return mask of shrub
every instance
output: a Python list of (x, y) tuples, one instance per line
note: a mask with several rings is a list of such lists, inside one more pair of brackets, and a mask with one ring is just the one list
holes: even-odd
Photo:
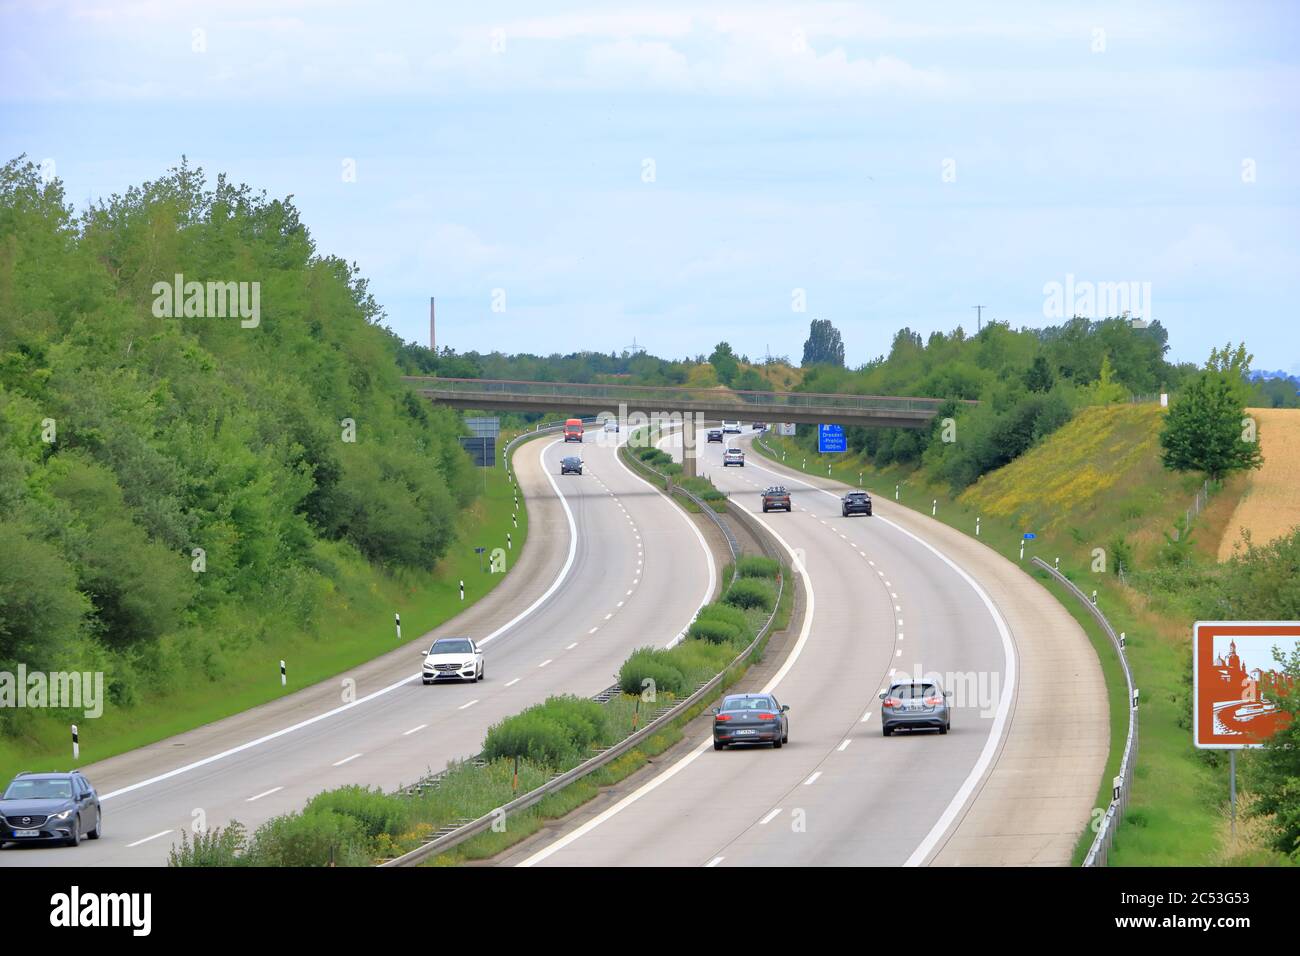
[(743, 609), (760, 608), (770, 611), (775, 604), (775, 595), (770, 585), (760, 579), (750, 578), (741, 578), (730, 586), (723, 599), (727, 603)]
[(690, 625), (689, 637), (706, 641), (715, 644), (729, 643), (733, 644), (740, 643), (743, 632), (732, 623), (717, 618), (705, 618), (697, 620)]
[(189, 840), (188, 829), (182, 829), (180, 847), (174, 846), (169, 852), (168, 867), (229, 867), (242, 865), (241, 855), (246, 847), (246, 836), (243, 826), (237, 821), (232, 821), (226, 828), (217, 827), (195, 834), (193, 842)]
[(309, 813), (294, 813), (275, 817), (263, 824), (254, 835), (247, 859), (256, 866), (289, 867), (327, 866), (332, 862), (338, 866), (363, 866), (372, 863), (369, 841), (360, 821), (331, 810), (323, 810)]
[(686, 641), (676, 646), (669, 652), (672, 656), (674, 664), (683, 674), (692, 692), (700, 682), (710, 679), (719, 672), (736, 656), (736, 649), (732, 646), (715, 644), (702, 641)]
[(619, 686), (624, 693), (638, 695), (642, 693), (644, 679), (652, 680), (657, 691), (677, 695), (687, 692), (689, 681), (673, 660), (670, 652), (647, 647), (635, 650), (619, 669)]
[(550, 766), (560, 766), (573, 757), (573, 749), (565, 729), (561, 724), (535, 708), (531, 709), (507, 718), (489, 729), (484, 746), (485, 757), (490, 760), (502, 757), (516, 757), (532, 759)]
[(556, 767), (567, 765), (602, 737), (604, 727), (604, 711), (596, 702), (570, 696), (550, 697), (544, 703), (531, 707), (492, 726), (485, 741), (484, 754), (489, 759), (521, 757)]
[(356, 784), (322, 792), (316, 795), (307, 805), (304, 812), (309, 813), (330, 810), (356, 820), (361, 824), (369, 838), (374, 839), (382, 833), (395, 836), (403, 832), (407, 824), (409, 804), (398, 796), (387, 794), (378, 788), (372, 789)]
[(697, 620), (720, 620), (733, 626), (746, 636), (750, 636), (750, 625), (745, 613), (733, 605), (717, 602), (713, 602), (702, 607), (697, 616)]
[(769, 578), (774, 580), (779, 572), (780, 566), (777, 560), (762, 556), (743, 556), (737, 563), (737, 570), (741, 577)]

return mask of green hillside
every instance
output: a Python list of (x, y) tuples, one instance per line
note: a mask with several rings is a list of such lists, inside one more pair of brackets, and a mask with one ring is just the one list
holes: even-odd
[[(185, 165), (74, 216), (57, 181), (43, 184), (33, 164), (15, 159), (0, 170), (0, 671), (103, 671), (108, 701), (103, 718), (82, 722), (83, 761), (199, 723), (279, 694), (278, 659), (291, 660), (292, 689), (392, 647), (392, 611), (408, 610), (403, 634), (409, 639), (452, 612), (456, 577), (467, 577), (472, 598), (488, 589), (470, 544), (501, 544), (510, 524), (504, 479), (495, 476), (485, 490), (501, 507), (479, 505), (483, 484), (459, 446), (460, 418), (414, 398), (399, 382), (398, 345), (354, 266), (318, 253), (291, 200), (273, 200)], [(0, 710), (0, 770), (17, 761), (66, 763), (67, 724), (76, 711)], [(214, 316), (211, 293), (193, 303), (210, 314), (169, 317), (159, 291), (180, 274), (186, 282), (244, 284), (257, 315)]]

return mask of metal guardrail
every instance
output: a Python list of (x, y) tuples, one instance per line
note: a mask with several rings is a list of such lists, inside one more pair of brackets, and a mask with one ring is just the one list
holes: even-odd
[(1126, 655), (1125, 641), (1118, 635), (1101, 610), (1067, 577), (1036, 555), (1031, 561), (1034, 565), (1046, 571), (1080, 600), (1107, 634), (1115, 648), (1125, 676), (1129, 706), (1129, 726), (1119, 772), (1112, 784), (1112, 798), (1083, 863), (1084, 867), (1105, 866), (1115, 837), (1115, 832), (1128, 805), (1139, 742), (1138, 693)]
[[(618, 743), (534, 789), (474, 820), (444, 829), (433, 840), (399, 857), (380, 863), (380, 867), (403, 867), (416, 865), (491, 829), (497, 822), (533, 806), (549, 795), (588, 775), (620, 757), (701, 702), (706, 700), (716, 692), (728, 674), (757, 649), (769, 634), (779, 611), (786, 581), (784, 574), (779, 574), (777, 595), (772, 611), (757, 633), (753, 641), (716, 675), (689, 696), (676, 704)], [(779, 557), (759, 526), (755, 525), (755, 535), (770, 556)]]
[[(404, 376), (403, 381), (419, 390), (473, 395), (498, 395), (518, 398), (573, 399), (617, 403), (620, 399), (637, 403), (652, 402), (675, 408), (689, 408), (692, 401), (712, 405), (720, 403), (735, 404), (737, 411), (762, 411), (776, 413), (784, 409), (806, 411), (833, 410), (935, 412), (946, 403), (946, 399), (921, 397), (863, 396), (846, 394), (728, 390), (674, 387), (542, 382), (449, 378), (425, 376)], [(974, 405), (979, 402), (965, 401), (959, 403)]]

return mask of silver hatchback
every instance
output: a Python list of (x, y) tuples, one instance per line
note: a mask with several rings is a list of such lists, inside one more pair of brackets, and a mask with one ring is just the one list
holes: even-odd
[(896, 729), (916, 730), (923, 729), (937, 730), (941, 734), (947, 734), (951, 727), (950, 692), (944, 691), (937, 681), (925, 680), (921, 681), (903, 681), (892, 684), (888, 690), (880, 695), (882, 702), (881, 712), (882, 734), (889, 737)]

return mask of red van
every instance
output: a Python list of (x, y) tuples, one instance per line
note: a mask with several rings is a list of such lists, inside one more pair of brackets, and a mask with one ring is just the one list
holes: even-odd
[(573, 441), (582, 442), (584, 430), (582, 420), (575, 418), (571, 418), (566, 421), (563, 431), (565, 442)]

